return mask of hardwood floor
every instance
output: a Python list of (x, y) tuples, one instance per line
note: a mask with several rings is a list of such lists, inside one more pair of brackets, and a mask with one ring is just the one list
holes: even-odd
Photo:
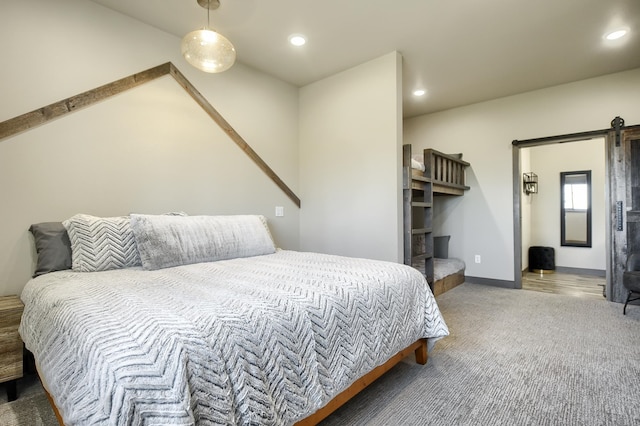
[(530, 272), (524, 272), (522, 279), (522, 288), (526, 290), (569, 295), (588, 298), (597, 298), (602, 300), (606, 300), (603, 295), (603, 291), (606, 280), (605, 277), (601, 277), (589, 275), (579, 275), (555, 272), (548, 274), (542, 274)]

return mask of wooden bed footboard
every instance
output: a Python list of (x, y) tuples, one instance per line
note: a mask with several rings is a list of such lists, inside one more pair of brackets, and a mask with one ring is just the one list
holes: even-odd
[(45, 387), (44, 391), (51, 406), (53, 410), (57, 420), (60, 426), (64, 426), (64, 423), (60, 413), (56, 405), (47, 389)]
[(327, 417), (393, 367), (413, 352), (415, 353), (417, 363), (423, 365), (427, 363), (428, 356), (426, 339), (420, 339), (411, 345), (397, 353), (385, 363), (377, 367), (359, 379), (354, 382), (351, 386), (335, 397), (326, 405), (308, 417), (296, 423), (295, 426), (308, 426), (315, 425)]
[[(306, 426), (315, 425), (324, 419), (348, 401), (405, 358), (411, 354), (411, 352), (415, 352), (416, 362), (422, 365), (427, 363), (428, 356), (426, 339), (420, 339), (415, 342), (392, 357), (385, 363), (375, 368), (352, 384), (350, 387), (335, 397), (325, 406), (308, 417), (296, 423), (296, 426)], [(51, 405), (60, 426), (65, 426), (58, 409), (51, 396), (43, 384), (44, 391)]]

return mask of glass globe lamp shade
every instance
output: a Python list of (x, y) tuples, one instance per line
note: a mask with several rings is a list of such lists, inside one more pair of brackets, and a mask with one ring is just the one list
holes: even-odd
[(193, 66), (205, 72), (212, 73), (217, 73), (222, 72), (228, 69), (234, 64), (236, 57), (236, 52), (234, 47), (228, 39), (215, 31), (205, 28), (206, 29), (196, 30), (189, 33), (183, 38), (181, 48), (184, 58)]

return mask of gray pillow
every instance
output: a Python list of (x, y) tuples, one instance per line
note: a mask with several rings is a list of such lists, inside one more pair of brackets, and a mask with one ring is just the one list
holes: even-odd
[(130, 225), (130, 220), (128, 216), (102, 218), (84, 214), (77, 214), (62, 223), (67, 230), (71, 244), (72, 252), (72, 267), (73, 271), (90, 272), (101, 271), (136, 266), (140, 266), (140, 258), (138, 254), (134, 237)]
[(55, 271), (72, 269), (72, 261), (71, 244), (66, 230), (61, 222), (44, 222), (31, 225), (29, 229), (33, 236), (37, 255), (36, 267), (33, 276), (34, 278), (40, 275)]
[(188, 264), (270, 254), (275, 252), (276, 248), (263, 216), (253, 215), (218, 216), (187, 216), (189, 217), (131, 214), (131, 228), (135, 238), (143, 269), (152, 270)]

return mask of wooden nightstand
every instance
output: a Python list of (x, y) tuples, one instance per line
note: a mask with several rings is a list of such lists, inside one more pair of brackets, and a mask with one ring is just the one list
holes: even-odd
[(13, 402), (17, 397), (17, 393), (16, 380), (23, 376), (23, 343), (18, 332), (18, 328), (20, 323), (24, 305), (17, 296), (2, 296), (0, 299), (0, 383), (4, 382), (8, 382), (7, 393), (8, 400)]

